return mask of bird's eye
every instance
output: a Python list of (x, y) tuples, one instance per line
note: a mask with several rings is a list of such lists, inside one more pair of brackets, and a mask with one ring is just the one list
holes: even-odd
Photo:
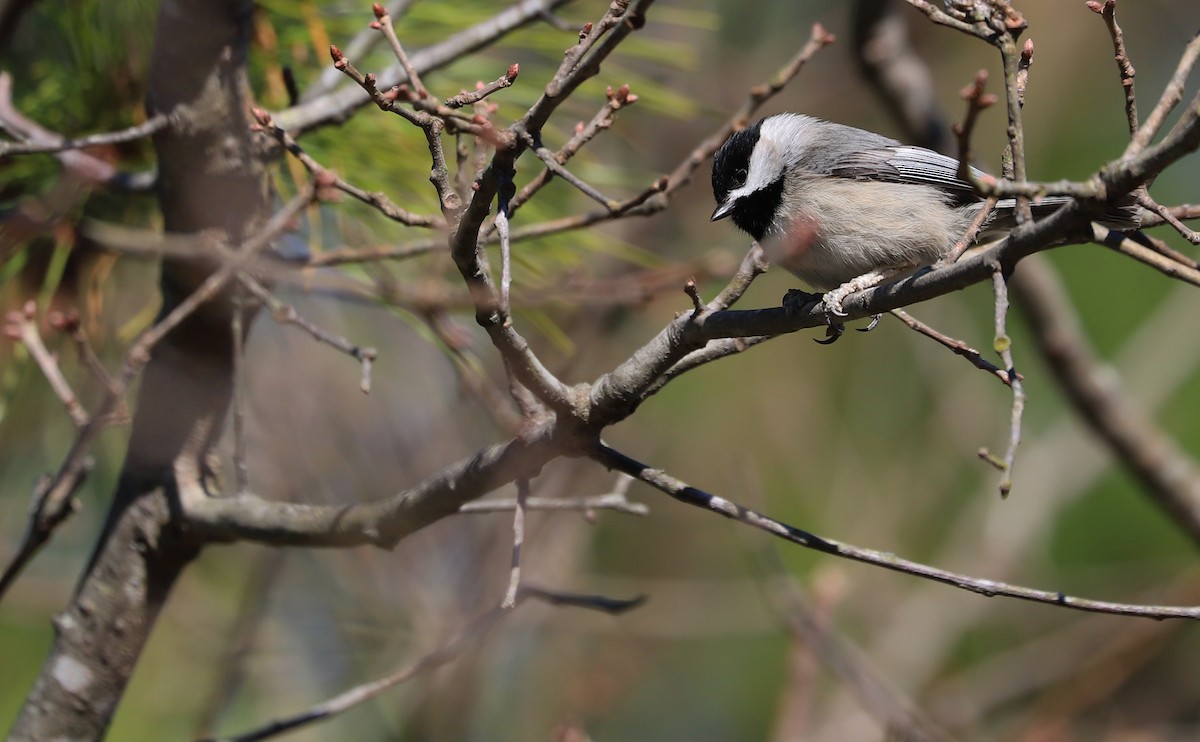
[(745, 184), (748, 177), (748, 169), (745, 167), (740, 167), (735, 170), (734, 175), (735, 187), (739, 187)]

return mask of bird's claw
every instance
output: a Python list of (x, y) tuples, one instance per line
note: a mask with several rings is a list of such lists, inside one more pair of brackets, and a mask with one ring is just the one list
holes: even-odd
[(831, 345), (844, 335), (845, 329), (844, 323), (830, 322), (826, 329), (826, 335), (825, 339), (813, 339), (816, 343), (824, 345)]
[(782, 306), (789, 314), (797, 315), (812, 308), (821, 302), (825, 302), (825, 314), (827, 322), (826, 335), (824, 339), (814, 339), (818, 344), (827, 345), (834, 343), (844, 334), (845, 328), (843, 323), (838, 320), (847, 314), (842, 310), (840, 298), (831, 292), (823, 295), (804, 291), (800, 289), (790, 289), (783, 298)]
[(864, 328), (856, 328), (857, 331), (862, 332), (869, 332), (877, 327), (881, 320), (883, 314), (872, 315), (870, 323)]

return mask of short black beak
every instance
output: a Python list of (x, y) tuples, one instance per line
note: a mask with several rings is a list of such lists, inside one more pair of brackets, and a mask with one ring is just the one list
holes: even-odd
[(734, 205), (734, 201), (729, 201), (718, 206), (713, 213), (710, 219), (712, 221), (717, 221), (726, 218), (732, 213)]

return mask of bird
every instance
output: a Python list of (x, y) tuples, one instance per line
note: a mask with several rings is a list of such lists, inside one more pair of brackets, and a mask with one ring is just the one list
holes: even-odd
[[(735, 225), (759, 242), (768, 258), (822, 293), (832, 341), (841, 335), (840, 317), (844, 317), (843, 302), (852, 293), (911, 274), (946, 257), (984, 207), (984, 200), (971, 183), (959, 177), (959, 160), (919, 146), (907, 145), (876, 133), (799, 113), (780, 113), (766, 117), (732, 134), (713, 155), (712, 186), (717, 205), (710, 220), (731, 219)], [(1000, 199), (975, 237), (980, 244), (1000, 238), (1016, 227), (1016, 199)], [(1116, 207), (1103, 218), (1118, 230), (1137, 228), (1137, 206)], [(1034, 218), (1042, 218), (1071, 200), (1066, 197), (1046, 197), (1031, 204)], [(974, 179), (991, 179), (983, 172), (971, 167)], [(793, 293), (815, 302), (818, 297), (799, 291)]]

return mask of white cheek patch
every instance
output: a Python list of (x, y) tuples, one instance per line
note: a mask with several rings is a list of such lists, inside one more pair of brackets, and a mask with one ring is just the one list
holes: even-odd
[(750, 159), (748, 176), (745, 188), (751, 191), (757, 190), (767, 187), (779, 177), (786, 165), (775, 140), (770, 138), (760, 138), (759, 142), (753, 151)]
[(748, 164), (748, 175), (744, 185), (730, 192), (726, 200), (728, 204), (769, 186), (778, 179), (786, 165), (782, 157), (777, 144), (773, 139), (760, 138), (755, 146)]

